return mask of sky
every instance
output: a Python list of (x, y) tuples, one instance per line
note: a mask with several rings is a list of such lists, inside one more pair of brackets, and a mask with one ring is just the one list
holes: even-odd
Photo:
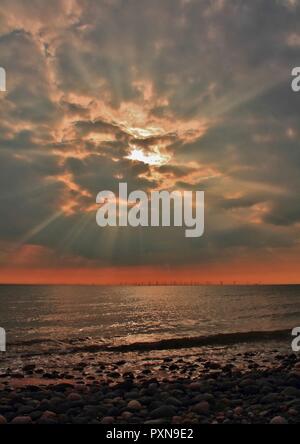
[[(300, 64), (300, 1), (294, 0), (110, 0), (1, 0), (0, 21), (0, 64), (7, 72), (7, 92), (0, 94), (0, 283), (71, 283), (190, 282), (299, 283), (300, 247), (300, 175), (299, 124), (300, 96), (291, 89), (291, 70)], [(205, 191), (205, 234), (199, 238), (185, 238), (182, 228), (100, 228), (96, 223), (96, 195), (103, 190), (117, 191), (119, 182), (127, 182), (129, 190), (174, 190)]]

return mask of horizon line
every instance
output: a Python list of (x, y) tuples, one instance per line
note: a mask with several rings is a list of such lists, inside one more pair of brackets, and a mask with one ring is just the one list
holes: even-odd
[(241, 286), (296, 286), (300, 285), (300, 282), (292, 282), (288, 283), (284, 282), (252, 282), (226, 282), (222, 283), (218, 282), (196, 283), (189, 283), (181, 282), (177, 283), (173, 282), (147, 283), (136, 283), (132, 282), (124, 283), (73, 283), (67, 282), (63, 283), (57, 282), (58, 283), (48, 282), (0, 282), (0, 287), (5, 286), (79, 286), (108, 287), (162, 287), (167, 286), (172, 287), (207, 287), (212, 286), (216, 287)]

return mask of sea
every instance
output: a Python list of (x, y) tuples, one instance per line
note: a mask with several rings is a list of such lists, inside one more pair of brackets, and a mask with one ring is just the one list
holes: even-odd
[(59, 286), (1, 285), (0, 290), (0, 326), (6, 330), (7, 343), (16, 345), (57, 343), (58, 344), (96, 344), (101, 348), (135, 349), (168, 348), (227, 343), (233, 343), (290, 337), (292, 330), (300, 325), (300, 285), (232, 286)]

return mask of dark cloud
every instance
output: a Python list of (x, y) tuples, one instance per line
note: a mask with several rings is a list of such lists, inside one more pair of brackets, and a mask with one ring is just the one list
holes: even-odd
[(89, 112), (88, 108), (78, 104), (62, 100), (61, 105), (67, 114), (73, 117), (79, 116), (82, 117), (89, 118)]
[[(129, 191), (138, 189), (149, 190), (158, 184), (153, 180), (149, 180), (143, 176), (150, 170), (148, 166), (139, 162), (135, 162), (125, 159), (115, 162), (107, 156), (93, 154), (82, 160), (74, 158), (68, 158), (66, 162), (66, 169), (72, 173), (74, 182), (84, 189), (92, 193), (92, 199), (96, 200), (96, 195), (102, 190), (110, 190), (117, 194), (118, 192), (119, 182), (127, 182)], [(122, 177), (118, 176), (122, 173)]]
[(0, 152), (0, 186), (1, 190), (0, 203), (2, 210), (2, 215), (0, 223), (0, 232), (3, 239), (17, 241), (36, 227), (42, 224), (50, 218), (58, 211), (58, 207), (61, 199), (66, 190), (64, 184), (54, 179), (59, 169), (52, 156), (30, 158), (26, 159), (12, 156), (6, 152)]
[(275, 225), (284, 226), (289, 226), (300, 222), (300, 201), (298, 193), (296, 191), (295, 195), (287, 195), (273, 202), (270, 212), (265, 215), (264, 220), (267, 223)]
[(259, 196), (253, 196), (247, 195), (249, 196), (238, 197), (240, 198), (234, 198), (223, 200), (220, 203), (221, 206), (226, 209), (246, 208), (251, 207), (259, 203), (263, 202), (263, 199)]
[(79, 136), (84, 136), (89, 135), (92, 133), (107, 135), (113, 135), (119, 140), (128, 139), (128, 134), (121, 130), (117, 125), (107, 122), (101, 120), (91, 121), (85, 120), (83, 121), (77, 121), (74, 126)]
[(162, 174), (164, 174), (173, 176), (176, 178), (181, 178), (186, 176), (197, 171), (197, 169), (195, 168), (182, 165), (182, 166), (168, 164), (158, 167), (157, 170)]

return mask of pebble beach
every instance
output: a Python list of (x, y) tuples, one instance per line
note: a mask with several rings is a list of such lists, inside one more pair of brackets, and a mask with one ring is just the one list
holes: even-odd
[(17, 354), (11, 353), (1, 354), (0, 379), (0, 424), (189, 424), (292, 424), (300, 422), (300, 355), (286, 352), (286, 346), (273, 348), (271, 343), (266, 351), (263, 345), (216, 347), (205, 347), (188, 349), (119, 353), (90, 352)]

